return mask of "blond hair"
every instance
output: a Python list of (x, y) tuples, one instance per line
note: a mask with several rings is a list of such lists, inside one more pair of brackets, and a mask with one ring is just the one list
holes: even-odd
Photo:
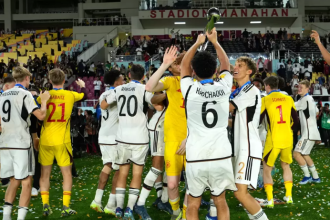
[(53, 85), (58, 86), (58, 85), (62, 85), (65, 79), (65, 75), (63, 71), (61, 70), (62, 69), (56, 68), (49, 71), (49, 79)]
[(305, 85), (306, 88), (310, 88), (310, 82), (307, 80), (301, 80), (303, 81), (299, 82), (299, 84), (304, 85)]
[(14, 79), (18, 82), (20, 82), (24, 81), (24, 80), (27, 76), (32, 77), (32, 75), (26, 68), (19, 66), (17, 67), (15, 67), (13, 71), (13, 75)]
[(250, 57), (242, 56), (243, 57), (239, 57), (236, 61), (237, 62), (242, 62), (246, 64), (248, 70), (251, 70), (252, 72), (250, 76), (251, 77), (256, 73), (257, 69), (255, 61), (251, 58)]

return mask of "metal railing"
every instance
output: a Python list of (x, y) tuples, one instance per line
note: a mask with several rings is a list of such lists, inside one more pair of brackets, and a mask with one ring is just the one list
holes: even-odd
[[(168, 5), (168, 0), (141, 0), (139, 10), (151, 10), (155, 8), (163, 7), (167, 6), (179, 9), (190, 8), (208, 8), (212, 7), (225, 8), (243, 8), (247, 7), (256, 8), (260, 7), (277, 8), (283, 8), (288, 6), (291, 8), (297, 8), (297, 0), (292, 0), (284, 1), (284, 5), (280, 4), (278, 0), (267, 0), (269, 1), (261, 0), (180, 0), (176, 1), (173, 5)], [(289, 2), (290, 5), (286, 5), (286, 2)]]
[(246, 52), (248, 53), (227, 53), (227, 55), (230, 61), (231, 60), (235, 60), (240, 57), (242, 56), (246, 56), (250, 57), (254, 59), (259, 59), (257, 58), (264, 57), (262, 58), (266, 59), (270, 57), (270, 54), (268, 53), (250, 53)]
[(131, 18), (125, 17), (121, 17), (115, 16), (117, 17), (96, 18), (85, 18), (73, 19), (73, 26), (102, 26), (123, 25), (131, 25)]
[(305, 21), (309, 23), (318, 22), (330, 22), (330, 15), (326, 14), (319, 14), (312, 16), (315, 18), (313, 18), (309, 16), (305, 16)]

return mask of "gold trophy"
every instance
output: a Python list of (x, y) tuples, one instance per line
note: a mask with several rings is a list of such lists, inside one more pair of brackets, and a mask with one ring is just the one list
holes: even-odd
[[(208, 22), (205, 28), (205, 29), (204, 33), (209, 32), (207, 33), (211, 33), (212, 29), (214, 28), (214, 24), (220, 20), (221, 14), (219, 9), (215, 7), (213, 7), (208, 10), (207, 17)], [(202, 44), (199, 50), (201, 51), (205, 51), (207, 47), (208, 43), (208, 40), (203, 46)]]

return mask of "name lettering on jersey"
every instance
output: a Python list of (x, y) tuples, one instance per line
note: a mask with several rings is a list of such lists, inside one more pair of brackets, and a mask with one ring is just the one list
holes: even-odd
[(126, 87), (122, 87), (121, 91), (135, 91), (135, 87), (127, 88)]
[(9, 91), (5, 93), (0, 94), (2, 95), (0, 96), (5, 96), (14, 95), (18, 95), (19, 93), (19, 91)]
[(225, 92), (222, 90), (218, 90), (213, 92), (205, 91), (206, 92), (202, 91), (201, 92), (201, 88), (197, 88), (196, 93), (197, 94), (206, 98), (210, 98), (219, 97), (225, 95)]
[(284, 98), (272, 98), (272, 101), (275, 102), (281, 102), (287, 100)]
[(50, 99), (59, 99), (64, 100), (64, 95), (51, 95)]

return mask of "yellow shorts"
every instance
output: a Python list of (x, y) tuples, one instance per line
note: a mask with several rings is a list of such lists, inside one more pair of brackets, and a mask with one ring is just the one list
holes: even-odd
[(292, 153), (293, 147), (290, 147), (282, 149), (278, 148), (270, 147), (266, 145), (264, 150), (263, 157), (263, 161), (265, 161), (266, 162), (268, 166), (273, 167), (279, 154), (280, 154), (280, 160), (283, 162), (290, 164), (293, 162), (292, 157)]
[(180, 148), (181, 142), (165, 142), (165, 153), (164, 151), (165, 166), (166, 174), (169, 176), (177, 176), (181, 175), (182, 169), (183, 171), (186, 165), (186, 156), (184, 155), (178, 155), (177, 156), (176, 151)]
[(54, 159), (55, 157), (58, 165), (58, 166), (63, 167), (72, 165), (73, 160), (71, 143), (65, 143), (65, 144), (54, 146), (50, 146), (40, 145), (39, 150), (39, 155), (38, 160), (40, 164), (44, 166), (48, 166), (53, 164)]

